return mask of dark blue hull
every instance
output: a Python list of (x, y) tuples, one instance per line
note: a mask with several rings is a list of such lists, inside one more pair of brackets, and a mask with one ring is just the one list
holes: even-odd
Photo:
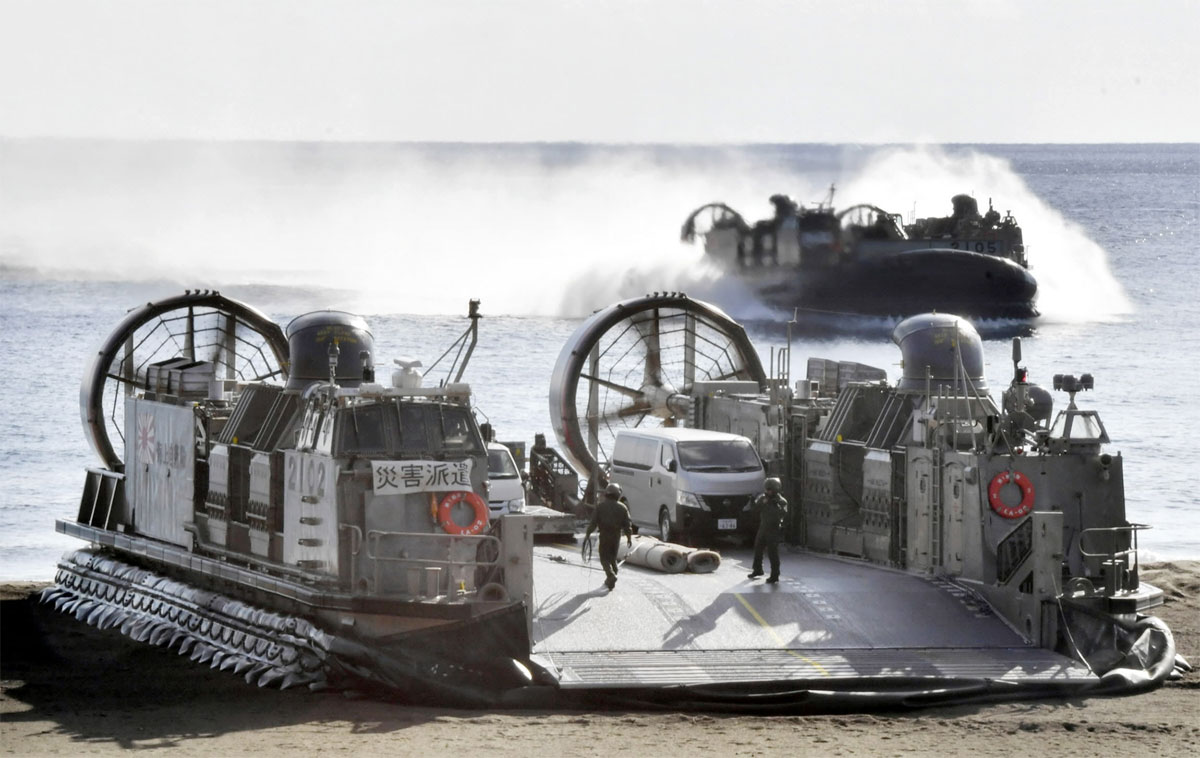
[(969, 318), (1000, 319), (1031, 319), (1036, 317), (1037, 282), (1026, 269), (1009, 260), (985, 254), (947, 249), (930, 249), (898, 252), (851, 260), (828, 266), (755, 265), (742, 267), (739, 274), (755, 288), (764, 302), (779, 309), (840, 313), (874, 316), (903, 316), (932, 311), (950, 313)]

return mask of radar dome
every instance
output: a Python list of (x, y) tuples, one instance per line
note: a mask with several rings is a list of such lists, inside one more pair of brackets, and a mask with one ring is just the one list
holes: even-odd
[(374, 350), (373, 337), (365, 320), (360, 316), (340, 311), (324, 310), (298, 316), (288, 324), (286, 331), (289, 347), (289, 371), (286, 389), (301, 389), (315, 382), (327, 382), (330, 377), (330, 359), (331, 345), (337, 345), (335, 377), (338, 384), (347, 387), (357, 387), (363, 382), (364, 368), (374, 366)]
[(925, 391), (927, 368), (930, 376), (929, 386), (936, 392), (941, 386), (956, 394), (970, 394), (972, 386), (977, 393), (987, 390), (983, 367), (982, 341), (974, 327), (964, 319), (953, 315), (931, 313), (914, 316), (904, 320), (893, 330), (892, 339), (901, 349), (903, 364), (903, 375), (899, 385), (900, 390)]

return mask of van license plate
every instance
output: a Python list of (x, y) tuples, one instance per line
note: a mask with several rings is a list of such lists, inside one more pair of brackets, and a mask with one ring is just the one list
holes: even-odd
[(737, 530), (737, 519), (718, 519), (718, 530)]

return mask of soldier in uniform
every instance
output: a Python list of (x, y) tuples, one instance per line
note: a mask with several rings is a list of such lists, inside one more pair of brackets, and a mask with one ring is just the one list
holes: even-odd
[(751, 506), (759, 514), (759, 524), (754, 546), (754, 555), (752, 569), (749, 578), (754, 579), (763, 575), (763, 554), (765, 548), (771, 564), (771, 573), (766, 583), (777, 583), (779, 579), (780, 563), (778, 546), (782, 537), (784, 520), (787, 514), (788, 502), (780, 495), (781, 483), (778, 478), (772, 477), (765, 480), (763, 494), (756, 497)]
[(617, 552), (621, 532), (626, 535), (627, 545), (632, 546), (632, 523), (626, 505), (620, 501), (622, 490), (620, 484), (612, 483), (606, 487), (604, 498), (597, 506), (585, 534), (585, 540), (589, 539), (593, 531), (599, 530), (599, 558), (606, 575), (606, 585), (610, 590), (614, 588), (617, 580)]

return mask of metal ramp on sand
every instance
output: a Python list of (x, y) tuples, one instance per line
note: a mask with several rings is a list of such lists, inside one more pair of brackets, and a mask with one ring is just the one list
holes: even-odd
[(1085, 666), (1063, 655), (1029, 644), (974, 594), (948, 582), (833, 557), (783, 550), (782, 580), (776, 586), (747, 578), (751, 555), (748, 550), (723, 551), (721, 568), (712, 574), (665, 574), (623, 565), (615, 591), (607, 592), (598, 562), (583, 563), (576, 545), (558, 544), (535, 547), (533, 659), (555, 678), (562, 691), (637, 691), (708, 687), (783, 690), (927, 693), (972, 689), (990, 691), (1029, 687), (1044, 691), (1069, 691), (1098, 681)]

